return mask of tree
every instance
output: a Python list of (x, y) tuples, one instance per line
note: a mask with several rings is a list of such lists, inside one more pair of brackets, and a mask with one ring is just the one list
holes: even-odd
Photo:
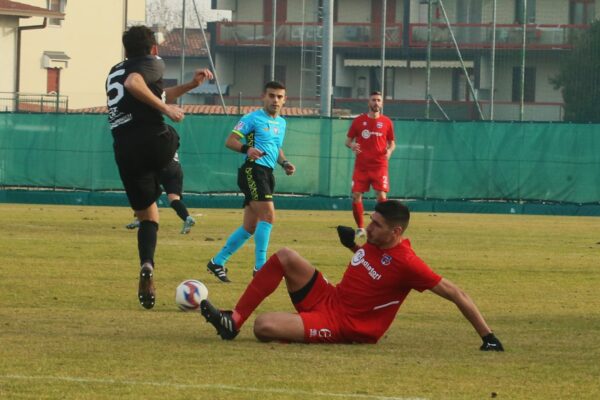
[(561, 89), (565, 106), (564, 120), (575, 122), (600, 122), (600, 21), (596, 21), (590, 25), (590, 29), (581, 34), (573, 43), (573, 51), (563, 59), (558, 75), (549, 79), (556, 89)]

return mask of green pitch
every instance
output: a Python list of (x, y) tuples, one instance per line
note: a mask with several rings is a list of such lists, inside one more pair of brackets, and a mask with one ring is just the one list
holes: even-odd
[[(241, 210), (192, 209), (197, 222), (189, 235), (180, 235), (181, 222), (171, 209), (162, 209), (156, 263), (157, 304), (152, 311), (143, 310), (137, 302), (137, 261), (136, 232), (123, 228), (132, 218), (128, 208), (20, 205), (2, 204), (0, 208), (0, 398), (19, 399), (367, 399), (600, 399), (600, 346), (597, 341), (600, 330), (600, 218), (511, 216), (414, 213), (408, 233), (416, 252), (438, 272), (459, 285), (471, 295), (507, 350), (500, 354), (479, 352), (480, 339), (455, 307), (432, 293), (411, 293), (387, 335), (376, 345), (301, 345), (257, 343), (252, 334), (252, 317), (234, 342), (222, 342), (198, 314), (179, 312), (174, 303), (174, 290), (179, 282), (190, 277), (204, 281), (216, 306), (231, 308), (251, 277), (253, 258), (252, 240), (229, 262), (231, 284), (222, 284), (204, 270), (206, 262), (223, 244), (229, 233), (241, 223)], [(269, 251), (285, 246), (293, 247), (310, 260), (333, 282), (338, 282), (351, 254), (338, 244), (334, 226), (353, 223), (351, 212), (278, 211)], [(257, 310), (293, 310), (283, 286)]]

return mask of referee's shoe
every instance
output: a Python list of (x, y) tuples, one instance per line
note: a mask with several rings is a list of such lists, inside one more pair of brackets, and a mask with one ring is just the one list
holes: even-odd
[(231, 282), (227, 276), (227, 268), (223, 266), (214, 263), (212, 258), (208, 263), (207, 266), (207, 271), (208, 271), (214, 275), (221, 281), (227, 283)]

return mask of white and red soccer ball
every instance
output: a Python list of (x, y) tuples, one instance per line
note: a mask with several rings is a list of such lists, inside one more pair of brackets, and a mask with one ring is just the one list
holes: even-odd
[(207, 299), (208, 295), (208, 289), (201, 281), (189, 279), (182, 282), (177, 286), (175, 301), (179, 308), (184, 311), (190, 311), (199, 309), (201, 301)]

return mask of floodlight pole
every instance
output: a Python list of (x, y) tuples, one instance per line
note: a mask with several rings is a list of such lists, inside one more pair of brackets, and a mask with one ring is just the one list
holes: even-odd
[(275, 80), (275, 70), (276, 48), (276, 29), (277, 27), (276, 23), (277, 17), (277, 0), (272, 0), (272, 32), (271, 55), (271, 63), (270, 80), (273, 81)]
[(492, 48), (491, 71), (491, 82), (490, 105), (490, 120), (493, 121), (494, 119), (494, 111), (495, 89), (495, 70), (496, 48), (496, 42), (497, 8), (497, 0), (493, 0), (493, 7), (492, 14), (493, 12), (492, 20), (493, 18), (492, 27)]
[(431, 89), (431, 68), (432, 32), (432, 5), (431, 7), (432, 0), (428, 0), (428, 20), (427, 43), (426, 68), (426, 104), (425, 117), (427, 120), (430, 119), (430, 111)]
[(381, 37), (381, 58), (380, 62), (381, 68), (380, 74), (381, 86), (380, 90), (382, 98), (384, 98), (385, 82), (385, 73), (386, 41), (386, 30), (387, 26), (386, 22), (387, 8), (387, 0), (382, 0), (382, 21), (381, 28), (382, 26)]
[(321, 77), (322, 81), (321, 83), (322, 89), (320, 99), (320, 107), (321, 115), (327, 117), (331, 117), (332, 89), (332, 84), (333, 76), (332, 72), (333, 60), (333, 4), (334, 0), (323, 0), (323, 36), (322, 40), (323, 46), (323, 56), (321, 68), (322, 72)]
[(208, 57), (211, 68), (212, 69), (216, 84), (221, 103), (224, 115), (228, 115), (227, 110), (224, 100), (218, 77), (217, 72), (215, 67), (210, 49), (205, 33), (203, 26), (203, 22), (200, 18), (196, 5), (196, 1), (192, 0), (196, 17), (198, 21), (199, 27), (202, 34), (205, 47)]
[(524, 97), (525, 75), (525, 71), (526, 49), (526, 40), (527, 18), (527, 0), (523, 0), (523, 24), (522, 47), (521, 72), (520, 83), (521, 83), (520, 92), (520, 121), (523, 121), (524, 117)]
[[(185, 22), (186, 18), (186, 0), (182, 0), (182, 26), (181, 39), (182, 47), (181, 45), (180, 66), (180, 84), (183, 84), (184, 80), (185, 68), (185, 54), (186, 32), (186, 26)], [(183, 105), (183, 96), (179, 96), (178, 100), (179, 107)]]

